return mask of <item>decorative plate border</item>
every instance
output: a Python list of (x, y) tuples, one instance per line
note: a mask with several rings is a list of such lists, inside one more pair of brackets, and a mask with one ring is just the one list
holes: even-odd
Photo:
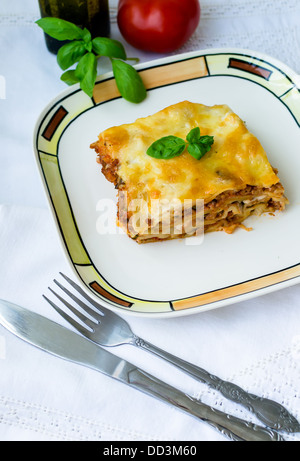
[[(252, 296), (262, 289), (264, 293), (287, 284), (300, 283), (300, 263), (266, 275), (212, 291), (181, 299), (171, 299), (167, 302), (139, 299), (129, 296), (110, 285), (94, 266), (81, 238), (59, 167), (58, 150), (60, 139), (64, 131), (74, 119), (95, 106), (120, 98), (113, 76), (108, 74), (97, 80), (92, 99), (83, 93), (76, 84), (57, 98), (47, 107), (37, 123), (34, 135), (34, 145), (37, 160), (47, 194), (59, 231), (62, 242), (72, 268), (76, 274), (80, 278), (89, 294), (111, 308), (135, 313), (152, 315), (193, 313), (222, 305), (229, 299), (233, 302)], [(256, 52), (241, 50), (207, 50), (202, 52), (182, 54), (175, 57), (154, 61), (147, 65), (137, 67), (148, 91), (177, 83), (215, 76), (229, 76), (248, 80), (263, 87), (274, 95), (290, 112), (296, 123), (300, 128), (300, 92), (295, 81), (296, 74), (290, 69), (274, 59)]]

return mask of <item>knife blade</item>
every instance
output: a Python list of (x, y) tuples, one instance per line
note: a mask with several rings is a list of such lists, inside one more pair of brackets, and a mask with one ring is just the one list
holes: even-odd
[(168, 404), (173, 405), (185, 412), (212, 426), (230, 439), (236, 441), (284, 441), (279, 433), (269, 428), (260, 426), (221, 412), (195, 399), (153, 376), (125, 360), (107, 351), (89, 340), (49, 319), (8, 301), (0, 300), (0, 324), (19, 338), (57, 357), (95, 370), (160, 400)]

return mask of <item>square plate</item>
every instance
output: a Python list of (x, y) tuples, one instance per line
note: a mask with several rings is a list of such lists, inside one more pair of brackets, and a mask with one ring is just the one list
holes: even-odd
[[(149, 92), (145, 101), (137, 105), (128, 102), (120, 97), (112, 73), (98, 78), (92, 100), (76, 85), (69, 88), (47, 106), (37, 122), (34, 135), (35, 155), (65, 253), (78, 282), (92, 297), (113, 310), (151, 317), (185, 315), (223, 306), (295, 284), (300, 282), (300, 245), (299, 240), (300, 208), (300, 156), (298, 150), (300, 143), (300, 94), (297, 85), (297, 75), (285, 65), (270, 57), (254, 51), (234, 49), (216, 49), (189, 53), (150, 62), (137, 67)], [(252, 233), (239, 229), (231, 235), (221, 232), (206, 234), (201, 245), (188, 244), (186, 239), (139, 245), (113, 225), (114, 232), (105, 232), (105, 219), (115, 219), (117, 197), (113, 185), (106, 180), (96, 162), (95, 153), (90, 146), (102, 131), (111, 126), (134, 122), (138, 118), (147, 116), (183, 100), (211, 105), (226, 104), (246, 122), (248, 129), (258, 137), (266, 151), (271, 164), (279, 170), (279, 176), (290, 202), (286, 210), (275, 216), (265, 215), (259, 218), (249, 218), (245, 224), (253, 227)]]

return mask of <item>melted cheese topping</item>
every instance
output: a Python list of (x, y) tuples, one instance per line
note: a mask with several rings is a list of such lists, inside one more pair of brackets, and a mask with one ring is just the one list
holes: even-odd
[[(265, 151), (256, 137), (248, 131), (242, 120), (226, 105), (217, 105), (210, 107), (185, 101), (168, 107), (153, 115), (139, 119), (134, 123), (111, 128), (100, 134), (99, 141), (109, 147), (110, 157), (119, 161), (118, 168), (118, 175), (126, 185), (125, 189), (129, 192), (131, 198), (142, 198), (146, 200), (153, 198), (174, 199), (203, 199), (207, 202), (226, 190), (241, 189), (247, 185), (254, 185), (268, 188), (279, 181), (268, 160)], [(186, 150), (182, 155), (168, 160), (154, 159), (146, 154), (148, 147), (155, 141), (164, 136), (174, 135), (185, 139), (190, 130), (196, 127), (200, 127), (201, 135), (209, 135), (214, 136), (214, 143), (210, 151), (199, 160), (194, 159)]]

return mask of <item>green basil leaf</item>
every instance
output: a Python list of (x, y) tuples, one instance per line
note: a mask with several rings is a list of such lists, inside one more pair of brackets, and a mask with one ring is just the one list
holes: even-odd
[(185, 150), (186, 144), (184, 140), (178, 137), (170, 135), (172, 136), (167, 136), (160, 139), (156, 141), (149, 147), (147, 151), (147, 155), (157, 159), (170, 159), (180, 155)]
[(45, 17), (40, 19), (36, 21), (36, 24), (43, 29), (44, 32), (53, 38), (60, 40), (78, 40), (84, 38), (85, 34), (81, 28), (70, 22), (62, 19), (56, 18)]
[(92, 37), (90, 31), (86, 28), (85, 27), (82, 31), (82, 39), (86, 44), (91, 43), (92, 39)]
[(104, 37), (98, 37), (94, 39), (93, 38), (92, 43), (93, 50), (97, 55), (104, 56), (125, 60), (127, 59), (126, 53), (124, 47), (119, 41)]
[(205, 135), (206, 136), (201, 136), (200, 141), (200, 142), (208, 148), (209, 151), (214, 142), (214, 138), (213, 136)]
[(205, 151), (201, 145), (202, 144), (189, 144), (188, 148), (187, 149), (191, 156), (192, 155), (195, 159), (199, 160), (204, 156), (206, 152)]
[(68, 85), (72, 85), (79, 82), (79, 80), (76, 76), (75, 74), (75, 70), (70, 70), (63, 73), (60, 78), (62, 81)]
[(92, 52), (92, 42), (90, 41), (88, 42), (84, 42), (84, 45), (85, 47), (88, 52)]
[(137, 71), (130, 65), (120, 60), (116, 59), (112, 59), (112, 66), (117, 86), (123, 98), (131, 102), (136, 103), (142, 102), (146, 97), (147, 93), (145, 87), (141, 78)]
[(85, 45), (83, 41), (73, 41), (64, 45), (58, 50), (57, 57), (57, 61), (59, 65), (62, 70), (66, 70), (74, 64), (79, 61), (79, 59), (87, 52)]
[(187, 151), (188, 149), (188, 151), (195, 159), (200, 160), (206, 153), (210, 151), (211, 147), (214, 142), (214, 137), (212, 136), (202, 136), (198, 142), (189, 144)]
[(87, 53), (82, 57), (80, 59), (75, 70), (75, 74), (76, 78), (80, 81), (80, 87), (89, 97), (93, 97), (93, 91), (97, 75), (97, 60), (95, 54), (91, 53)]
[(186, 138), (189, 143), (194, 143), (199, 141), (201, 136), (200, 135), (200, 129), (201, 128), (197, 127), (193, 129), (192, 129), (188, 134)]

